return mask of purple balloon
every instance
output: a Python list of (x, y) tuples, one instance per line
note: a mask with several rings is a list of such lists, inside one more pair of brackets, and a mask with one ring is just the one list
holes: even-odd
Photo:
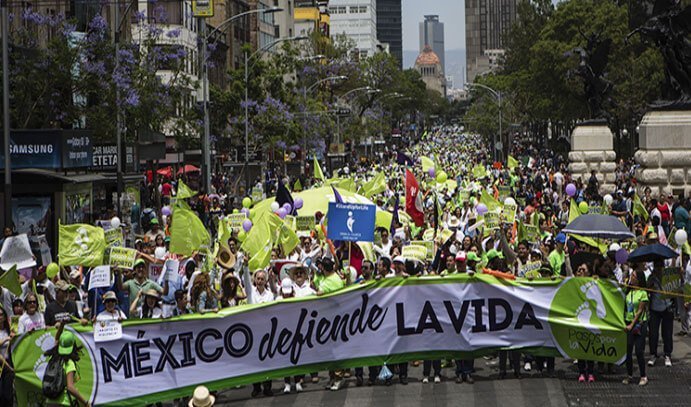
[(434, 178), (436, 173), (435, 171), (435, 167), (434, 169), (433, 167), (428, 169), (428, 175), (433, 178)]
[(246, 215), (247, 216), (251, 215), (250, 214), (250, 210), (247, 208), (243, 208), (239, 211), (242, 213)]
[(294, 200), (294, 203), (295, 209), (299, 209), (298, 210), (302, 208), (304, 203), (302, 198), (298, 197), (297, 196)]
[(620, 248), (615, 254), (615, 259), (618, 264), (623, 264), (627, 262), (629, 255), (629, 253), (624, 248)]
[(247, 219), (243, 221), (242, 226), (245, 232), (249, 232), (252, 227), (252, 222), (248, 219)]
[(284, 219), (287, 214), (287, 210), (286, 212), (285, 208), (279, 208), (276, 213), (281, 219)]
[(162, 215), (169, 216), (170, 216), (171, 212), (171, 210), (169, 206), (163, 206), (161, 210)]
[(570, 197), (573, 197), (576, 193), (576, 186), (572, 183), (570, 183), (566, 185), (565, 190), (566, 194)]
[(292, 207), (290, 203), (285, 203), (283, 206), (283, 210), (284, 208), (287, 214), (288, 214), (292, 212)]
[(476, 210), (479, 215), (484, 215), (487, 211), (488, 213), (488, 209), (486, 205), (482, 203), (480, 203), (476, 206)]

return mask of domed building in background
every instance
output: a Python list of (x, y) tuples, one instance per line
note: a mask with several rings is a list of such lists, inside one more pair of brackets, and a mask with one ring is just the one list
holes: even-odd
[(429, 45), (425, 45), (424, 49), (417, 57), (414, 67), (420, 74), (425, 84), (427, 89), (433, 90), (437, 92), (442, 96), (446, 96), (446, 81), (443, 72), (440, 59), (438, 56)]

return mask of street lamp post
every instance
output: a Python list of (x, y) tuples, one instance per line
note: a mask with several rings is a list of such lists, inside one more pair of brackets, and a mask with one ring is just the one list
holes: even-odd
[[(379, 89), (377, 89), (370, 86), (366, 86), (353, 89), (340, 96), (338, 100), (342, 100), (345, 101), (346, 97), (356, 92), (364, 91), (369, 94), (370, 93), (379, 93), (382, 91)], [(336, 145), (340, 144), (340, 114), (337, 110), (336, 114), (337, 120)]]
[(203, 161), (202, 168), (202, 178), (204, 188), (207, 194), (210, 193), (211, 181), (211, 162), (210, 139), (210, 121), (208, 107), (208, 58), (207, 53), (208, 41), (210, 37), (218, 32), (220, 32), (232, 22), (251, 14), (269, 14), (283, 11), (283, 9), (275, 6), (274, 8), (249, 10), (235, 15), (223, 21), (209, 33), (207, 33), (206, 19), (200, 16), (200, 30), (202, 34), (202, 49), (200, 54), (201, 60), (202, 87), (203, 119), (202, 152)]
[[(483, 84), (477, 83), (468, 83), (467, 86), (474, 86), (482, 88), (490, 92), (497, 100), (499, 112), (498, 116), (499, 122), (499, 140), (501, 140), (502, 130), (502, 99), (503, 97), (501, 92)], [(493, 150), (493, 159), (496, 163), (497, 160), (496, 135), (493, 138), (492, 152)], [(510, 148), (509, 142), (507, 142), (507, 152)]]
[(245, 97), (245, 112), (244, 125), (245, 147), (245, 161), (244, 165), (246, 194), (250, 195), (249, 159), (249, 113), (248, 106), (249, 98), (248, 94), (249, 78), (249, 61), (278, 44), (282, 42), (291, 41), (298, 41), (308, 39), (308, 36), (297, 36), (293, 37), (279, 38), (260, 48), (250, 55), (249, 55), (247, 51), (244, 52), (244, 69)]

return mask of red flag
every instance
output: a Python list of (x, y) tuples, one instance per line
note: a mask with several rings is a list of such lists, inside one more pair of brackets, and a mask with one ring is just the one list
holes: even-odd
[(424, 223), (424, 215), (422, 201), (418, 183), (410, 170), (406, 169), (406, 178), (405, 182), (406, 194), (406, 211), (414, 221), (417, 227), (421, 227)]

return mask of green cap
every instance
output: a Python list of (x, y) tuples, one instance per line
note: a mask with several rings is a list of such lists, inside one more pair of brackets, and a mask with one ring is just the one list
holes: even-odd
[(498, 257), (501, 259), (505, 258), (504, 257), (502, 253), (495, 249), (492, 249), (487, 252), (487, 260), (490, 261)]
[(144, 259), (138, 258), (134, 263), (133, 268), (135, 268), (139, 266), (140, 265), (146, 265), (146, 263)]
[(466, 256), (466, 260), (468, 261), (472, 261), (479, 262), (480, 260), (479, 256), (474, 252), (470, 251), (469, 251)]
[(152, 225), (157, 224), (155, 225), (159, 224), (159, 222), (157, 218), (153, 218), (152, 220), (151, 218), (150, 224)]
[(69, 355), (73, 352), (73, 350), (75, 343), (75, 337), (71, 332), (67, 331), (61, 334), (60, 337), (58, 352), (59, 354), (64, 356)]

